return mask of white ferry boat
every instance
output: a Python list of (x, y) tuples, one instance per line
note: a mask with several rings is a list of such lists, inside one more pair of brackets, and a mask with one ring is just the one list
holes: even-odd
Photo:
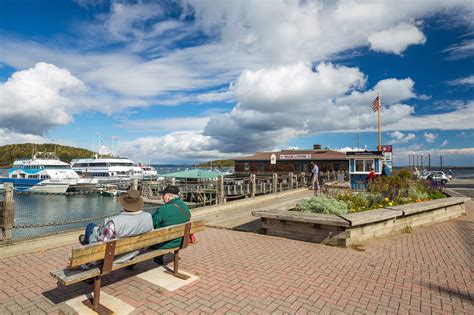
[(71, 169), (70, 165), (59, 160), (55, 153), (47, 152), (37, 152), (32, 159), (17, 160), (13, 163), (13, 167), (8, 170), (8, 178), (0, 178), (1, 184), (8, 182), (13, 183), (14, 190), (21, 191), (47, 192), (52, 193), (65, 193), (71, 185), (76, 185), (79, 179), (78, 174)]
[(140, 167), (134, 165), (134, 163), (131, 159), (116, 157), (100, 157), (98, 156), (94, 158), (73, 159), (71, 163), (71, 168), (78, 173), (82, 180), (97, 179), (98, 183), (104, 183), (114, 181), (124, 181), (136, 178), (142, 178), (142, 171)]

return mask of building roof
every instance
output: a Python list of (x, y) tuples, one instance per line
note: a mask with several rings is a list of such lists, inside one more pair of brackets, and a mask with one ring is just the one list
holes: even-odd
[(160, 175), (163, 177), (169, 178), (188, 179), (208, 179), (217, 178), (220, 176), (224, 176), (220, 173), (201, 169), (190, 169), (192, 170), (188, 170), (177, 172)]
[(355, 152), (346, 152), (347, 158), (353, 159), (357, 159), (359, 158), (361, 159), (370, 157), (375, 158), (383, 158), (383, 154), (382, 151), (359, 151)]
[(346, 154), (343, 152), (326, 149), (309, 149), (307, 150), (285, 150), (273, 152), (257, 152), (251, 156), (242, 157), (234, 159), (236, 161), (270, 161), (272, 154), (275, 154), (277, 162), (278, 161), (307, 160), (307, 161), (314, 160), (346, 160)]

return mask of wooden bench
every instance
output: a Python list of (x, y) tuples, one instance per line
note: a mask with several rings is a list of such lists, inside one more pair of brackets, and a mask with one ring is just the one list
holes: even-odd
[[(58, 283), (66, 286), (93, 278), (94, 280), (94, 292), (92, 301), (88, 299), (82, 302), (87, 306), (100, 314), (111, 314), (112, 311), (100, 303), (100, 297), (101, 277), (113, 271), (169, 253), (174, 253), (174, 264), (173, 271), (168, 273), (182, 279), (190, 278), (179, 272), (179, 251), (187, 247), (189, 240), (189, 234), (199, 232), (204, 230), (205, 224), (205, 220), (198, 220), (154, 230), (141, 235), (85, 245), (86, 246), (78, 245), (72, 248), (71, 254), (68, 267), (50, 272), (51, 276), (58, 280)], [(175, 239), (183, 236), (183, 241), (179, 247), (168, 249), (144, 249), (154, 245)], [(140, 249), (140, 253), (132, 259), (121, 263), (114, 262), (114, 257), (118, 255), (126, 254)], [(81, 265), (92, 262), (99, 262), (94, 268), (86, 270), (79, 269)]]

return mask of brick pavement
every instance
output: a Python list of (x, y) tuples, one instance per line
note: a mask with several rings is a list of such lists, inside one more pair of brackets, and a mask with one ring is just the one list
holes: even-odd
[[(415, 230), (410, 233), (376, 241), (365, 246), (365, 251), (339, 248), (241, 232), (209, 228), (198, 236), (199, 242), (183, 252), (181, 263), (183, 269), (199, 276), (200, 280), (173, 292), (168, 292), (134, 275), (155, 267), (151, 262), (138, 265), (135, 271), (120, 270), (105, 277), (103, 291), (133, 306), (136, 314), (170, 313), (276, 313), (312, 313), (333, 314), (346, 313), (365, 314), (369, 313), (438, 314), (456, 313), (474, 314), (473, 248), (474, 236), (474, 201), (468, 203), (468, 215), (458, 219)], [(43, 252), (21, 255), (0, 260), (0, 314), (43, 313), (73, 313), (64, 301), (90, 291), (90, 285), (80, 284), (59, 288), (49, 274), (50, 270), (64, 266), (71, 246), (65, 246)]]

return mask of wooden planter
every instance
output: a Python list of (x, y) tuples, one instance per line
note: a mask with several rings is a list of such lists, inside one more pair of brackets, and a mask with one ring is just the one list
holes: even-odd
[(261, 218), (262, 230), (264, 234), (330, 245), (347, 246), (365, 243), (369, 240), (407, 231), (413, 228), (430, 225), (459, 217), (465, 213), (465, 202), (470, 198), (455, 197), (418, 203), (347, 214), (342, 216), (297, 212), (293, 211), (277, 210), (253, 211), (253, 215)]

